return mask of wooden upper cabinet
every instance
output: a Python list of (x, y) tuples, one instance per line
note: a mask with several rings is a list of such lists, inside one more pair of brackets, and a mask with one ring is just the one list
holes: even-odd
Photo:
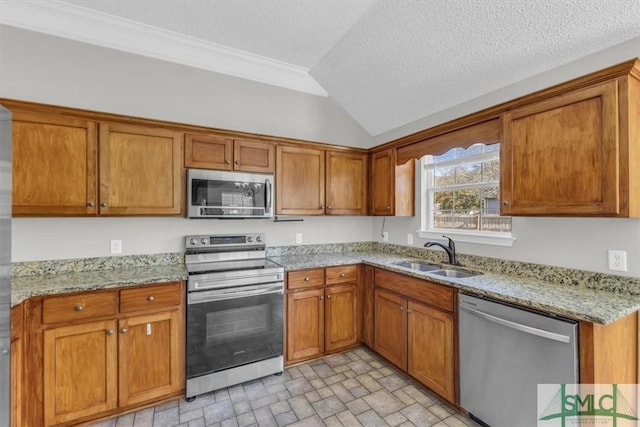
[(396, 165), (396, 153), (395, 148), (376, 152), (371, 155), (370, 189), (371, 215), (390, 216), (414, 216), (415, 161), (412, 159), (401, 165)]
[(621, 154), (619, 120), (619, 80), (614, 80), (511, 110), (503, 114), (503, 141), (501, 149), (501, 214), (506, 215), (565, 215), (588, 216), (592, 215), (613, 216), (623, 214), (622, 209), (627, 206), (623, 201), (620, 159)]
[(17, 216), (26, 215), (93, 215), (97, 214), (96, 173), (96, 151), (97, 143), (96, 124), (92, 121), (45, 114), (13, 112), (13, 188), (12, 193), (13, 215)]
[(363, 153), (332, 151), (326, 151), (326, 209), (325, 213), (331, 215), (366, 215), (367, 211), (367, 155)]
[(229, 170), (262, 173), (275, 173), (275, 143), (250, 139), (234, 139), (230, 137), (218, 135), (188, 134), (185, 137), (185, 167), (206, 169)]
[(182, 211), (182, 199), (184, 176), (182, 164), (182, 138), (180, 133), (163, 129), (111, 123), (100, 124), (100, 213), (110, 215), (179, 215)]
[(194, 134), (185, 134), (185, 167), (207, 169), (233, 170), (233, 139), (225, 136)]
[(247, 172), (266, 173), (275, 173), (275, 144), (262, 141), (246, 139), (236, 139), (234, 142), (234, 170)]
[(325, 154), (323, 150), (290, 146), (277, 146), (276, 151), (276, 214), (311, 215), (324, 215), (325, 185)]

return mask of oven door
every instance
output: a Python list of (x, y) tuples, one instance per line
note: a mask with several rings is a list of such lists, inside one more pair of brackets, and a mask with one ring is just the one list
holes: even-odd
[(187, 379), (201, 376), (283, 355), (283, 282), (273, 283), (188, 293), (187, 316), (187, 352), (186, 357)]

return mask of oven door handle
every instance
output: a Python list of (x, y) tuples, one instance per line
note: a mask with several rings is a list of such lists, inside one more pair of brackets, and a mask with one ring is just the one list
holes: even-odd
[(283, 294), (284, 290), (281, 284), (274, 286), (256, 288), (249, 290), (239, 290), (235, 291), (231, 289), (217, 290), (197, 292), (192, 292), (188, 293), (188, 304), (193, 304), (210, 302), (241, 298), (273, 294)]

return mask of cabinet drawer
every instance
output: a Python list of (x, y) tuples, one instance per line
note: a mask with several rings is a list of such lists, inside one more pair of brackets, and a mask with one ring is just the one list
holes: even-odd
[(181, 288), (180, 283), (172, 283), (155, 286), (147, 286), (130, 289), (125, 289), (120, 292), (120, 312), (131, 312), (173, 306), (180, 305), (181, 299)]
[(310, 270), (306, 270), (291, 272), (287, 273), (287, 290), (314, 287), (320, 287), (324, 286), (325, 274), (324, 269), (312, 269)]
[(331, 285), (340, 283), (355, 282), (357, 279), (357, 265), (349, 265), (347, 266), (341, 266), (326, 268), (326, 284)]
[(51, 297), (44, 299), (43, 304), (43, 323), (51, 323), (64, 322), (87, 319), (97, 317), (113, 315), (116, 313), (116, 291), (96, 292), (86, 292), (72, 295)]
[(420, 279), (376, 268), (375, 273), (375, 286), (384, 288), (398, 293), (407, 297), (413, 298), (417, 300), (438, 308), (452, 312), (454, 311), (454, 302), (455, 290), (446, 286)]

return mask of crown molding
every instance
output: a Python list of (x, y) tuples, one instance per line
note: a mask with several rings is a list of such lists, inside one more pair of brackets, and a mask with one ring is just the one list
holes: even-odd
[(310, 76), (308, 69), (177, 33), (112, 15), (56, 1), (18, 0), (3, 0), (0, 5), (0, 23), (21, 28), (158, 59), (268, 84), (320, 96), (328, 96), (327, 92)]

